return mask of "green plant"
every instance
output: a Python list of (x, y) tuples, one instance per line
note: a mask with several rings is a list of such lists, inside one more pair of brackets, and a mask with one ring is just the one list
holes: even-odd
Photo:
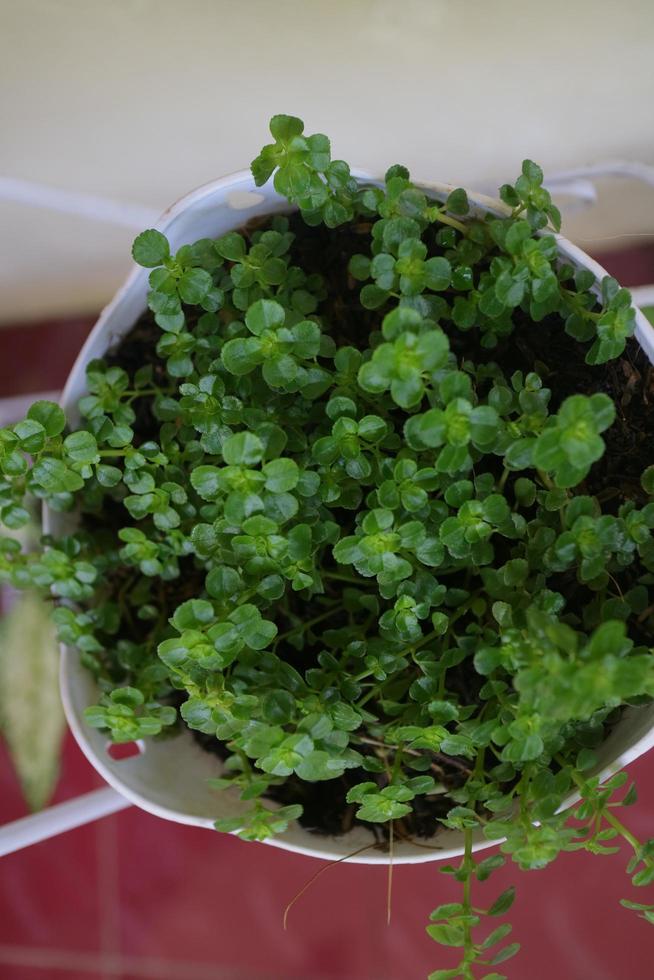
[[(282, 831), (302, 810), (295, 802), (271, 814), (261, 799), (294, 784), (350, 777), (347, 799), (360, 819), (407, 837), (417, 799), (432, 807), (433, 823), (463, 832), (465, 851), (461, 865), (442, 869), (464, 883), (462, 902), (435, 909), (430, 936), (462, 951), (460, 966), (431, 974), (436, 980), (485, 974), (517, 951), (504, 924), (477, 942), (477, 925), (510, 909), (512, 888), (485, 911), (472, 904), (472, 888), (504, 860), (498, 855), (476, 862), (472, 840), (506, 838), (501, 849), (524, 868), (541, 868), (566, 849), (608, 852), (621, 834), (635, 850), (629, 869), (636, 886), (654, 881), (654, 844), (637, 842), (615, 814), (636, 797), (632, 788), (618, 800), (623, 774), (601, 786), (593, 774), (595, 752), (624, 706), (654, 695), (651, 588), (654, 569), (654, 469), (646, 469), (639, 487), (592, 483), (616, 415), (612, 398), (599, 390), (607, 363), (622, 354), (635, 326), (628, 293), (607, 277), (597, 294), (592, 274), (561, 262), (553, 234), (560, 222), (537, 165), (526, 160), (516, 184), (500, 190), (507, 214), (475, 216), (462, 189), (437, 203), (412, 183), (405, 167), (391, 167), (382, 186), (358, 184), (322, 135), (306, 137), (300, 119), (278, 115), (270, 122), (273, 139), (251, 165), (257, 184), (271, 179), (311, 226), (344, 231), (354, 310), (345, 315), (322, 272), (298, 264), (297, 228), (287, 217), (171, 251), (161, 232), (148, 230), (134, 241), (133, 258), (151, 271), (148, 307), (160, 333), (151, 362), (129, 373), (112, 358), (90, 364), (80, 430), (67, 435), (64, 413), (52, 403), (36, 402), (23, 422), (0, 432), (0, 517), (11, 528), (27, 521), (30, 496), (83, 515), (78, 532), (25, 554), (11, 537), (0, 542), (0, 575), (18, 587), (35, 586), (70, 602), (54, 612), (62, 640), (77, 647), (103, 692), (87, 719), (119, 742), (173, 730), (177, 720), (222, 742), (228, 759), (217, 788), (235, 784), (250, 803), (249, 816), (216, 824), (254, 840)], [(564, 391), (542, 359), (507, 370), (508, 350), (544, 330), (572, 345), (592, 381), (590, 391)], [(583, 799), (570, 813), (559, 810), (574, 791)], [(628, 903), (651, 921), (654, 906)]]

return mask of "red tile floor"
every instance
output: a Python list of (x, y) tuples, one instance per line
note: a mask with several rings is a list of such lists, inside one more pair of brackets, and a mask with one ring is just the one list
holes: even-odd
[[(158, 978), (169, 980), (421, 980), (433, 969), (449, 966), (423, 931), (431, 908), (454, 898), (456, 886), (433, 865), (395, 868), (392, 923), (386, 926), (385, 869), (341, 864), (326, 871), (293, 909), (286, 933), (281, 926), (284, 906), (321, 865), (316, 861), (207, 831), (179, 826), (131, 809), (4, 858), (0, 874), (0, 980), (88, 980)], [(564, 855), (551, 868), (523, 875), (504, 867), (480, 890), (495, 894), (517, 879), (519, 896), (512, 912), (516, 940), (523, 942), (523, 952), (503, 968), (511, 980), (653, 980), (653, 928), (619, 906), (619, 899), (632, 893), (623, 869), (627, 856), (623, 853), (597, 859), (583, 854)], [(0, 397), (59, 387), (89, 324), (78, 320), (65, 324), (0, 330)], [(639, 836), (654, 836), (654, 758), (648, 756), (630, 767), (640, 787), (639, 801), (626, 815)], [(67, 799), (101, 784), (69, 736), (66, 742), (56, 801)], [(7, 754), (0, 751), (0, 822), (11, 821), (26, 812)], [(654, 281), (654, 251), (634, 257), (604, 256), (604, 261), (626, 284)]]

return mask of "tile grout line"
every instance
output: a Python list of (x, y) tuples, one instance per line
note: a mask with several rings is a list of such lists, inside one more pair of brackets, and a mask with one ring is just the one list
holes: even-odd
[(100, 944), (99, 955), (103, 980), (108, 980), (116, 975), (116, 966), (120, 969), (121, 957), (119, 919), (119, 862), (117, 828), (117, 820), (113, 817), (108, 817), (96, 824), (96, 848), (97, 888)]
[[(81, 951), (41, 947), (0, 945), (0, 965), (26, 967), (52, 971), (65, 971), (63, 980), (73, 971), (90, 973), (107, 976), (114, 980), (119, 980), (126, 974), (146, 980), (199, 980), (281, 980), (278, 973), (254, 973), (250, 970), (237, 967), (219, 966), (204, 962), (193, 963), (146, 957), (136, 957), (108, 954), (104, 957)], [(336, 980), (335, 975), (315, 974), (310, 977), (303, 974), (286, 975), (283, 980)], [(341, 980), (355, 980), (348, 977)]]

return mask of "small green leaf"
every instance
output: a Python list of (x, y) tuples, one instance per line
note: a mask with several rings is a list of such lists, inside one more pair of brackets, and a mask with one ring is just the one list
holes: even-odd
[(515, 956), (520, 950), (520, 943), (513, 943), (505, 947), (487, 962), (491, 965), (497, 965)]
[(162, 264), (170, 255), (170, 250), (167, 238), (160, 232), (154, 229), (150, 229), (141, 233), (134, 241), (132, 248), (132, 256), (138, 264), (147, 268), (153, 268)]
[(171, 622), (179, 631), (202, 628), (212, 622), (215, 618), (215, 612), (212, 604), (206, 600), (196, 599), (190, 599), (178, 606), (172, 618)]
[(511, 933), (512, 927), (510, 923), (505, 923), (492, 931), (484, 940), (481, 944), (481, 949), (486, 950), (491, 948)]
[(275, 329), (283, 325), (285, 320), (286, 315), (283, 307), (275, 301), (262, 299), (253, 304), (248, 310), (245, 319), (246, 324), (251, 333), (258, 335), (262, 334), (266, 330)]
[(42, 425), (48, 437), (53, 438), (60, 434), (64, 429), (66, 425), (66, 419), (63, 410), (55, 403), (43, 400), (32, 404), (27, 413), (27, 418), (36, 421)]
[(512, 905), (515, 899), (515, 886), (511, 886), (502, 892), (488, 910), (487, 914), (493, 916), (499, 916), (505, 914)]
[(230, 465), (252, 466), (260, 462), (263, 456), (264, 449), (262, 441), (255, 435), (249, 432), (241, 432), (229, 437), (223, 445), (222, 452), (225, 462)]
[(265, 485), (266, 489), (274, 493), (281, 493), (294, 489), (297, 485), (299, 478), (299, 469), (295, 460), (282, 458), (269, 462), (264, 465), (263, 470), (266, 480)]
[(32, 477), (36, 483), (49, 493), (54, 494), (74, 492), (82, 488), (84, 484), (83, 478), (69, 468), (60, 460), (49, 457), (42, 457), (35, 465), (32, 471)]
[(46, 433), (42, 424), (30, 418), (16, 424), (13, 428), (14, 434), (18, 437), (21, 449), (25, 452), (33, 455), (41, 451), (45, 445)]
[(304, 124), (302, 120), (293, 116), (281, 114), (277, 114), (272, 117), (269, 124), (271, 133), (275, 139), (281, 142), (289, 142), (293, 137), (301, 135), (304, 129)]
[(64, 439), (64, 448), (69, 459), (77, 463), (90, 463), (99, 460), (97, 443), (92, 434), (87, 431), (82, 430), (71, 434)]
[(221, 599), (231, 598), (236, 595), (242, 583), (241, 577), (235, 569), (223, 565), (210, 569), (207, 575), (205, 584), (208, 593), (212, 598)]
[(179, 294), (183, 302), (196, 305), (202, 302), (214, 285), (211, 275), (203, 269), (197, 268), (192, 268), (185, 271), (180, 278), (178, 284)]
[(208, 465), (196, 467), (191, 474), (191, 483), (193, 487), (202, 498), (206, 500), (213, 500), (221, 493), (220, 472), (218, 467)]
[(215, 247), (218, 254), (227, 260), (237, 262), (244, 257), (247, 251), (247, 247), (244, 239), (242, 235), (236, 232), (230, 232), (215, 241)]
[(350, 789), (346, 795), (346, 801), (349, 803), (361, 803), (370, 792), (374, 793), (377, 791), (378, 787), (376, 783), (370, 781), (368, 782), (360, 783)]
[(438, 924), (426, 926), (426, 930), (429, 936), (441, 945), (452, 947), (464, 946), (464, 926), (456, 924)]
[(641, 477), (641, 484), (646, 493), (654, 497), (654, 465), (653, 465), (646, 468)]

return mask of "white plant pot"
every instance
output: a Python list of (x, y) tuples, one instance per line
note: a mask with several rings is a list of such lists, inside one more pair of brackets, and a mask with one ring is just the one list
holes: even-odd
[[(213, 791), (207, 786), (207, 778), (217, 775), (220, 765), (218, 758), (199, 747), (189, 730), (167, 740), (145, 742), (140, 754), (117, 762), (109, 756), (107, 735), (86, 725), (82, 711), (98, 699), (93, 677), (80, 665), (76, 650), (62, 648), (61, 691), (68, 723), (81, 749), (98, 773), (118, 792), (139, 807), (159, 817), (192, 826), (212, 828), (216, 818), (239, 815), (246, 808), (235, 791)], [(252, 218), (291, 210), (287, 202), (274, 191), (270, 183), (257, 189), (248, 170), (210, 182), (184, 197), (164, 213), (156, 227), (169, 237), (172, 250), (203, 237), (217, 237), (241, 227)], [(85, 393), (85, 370), (88, 363), (116, 346), (146, 309), (148, 270), (135, 267), (109, 305), (105, 308), (82, 349), (71, 372), (62, 397), (62, 405), (72, 426), (78, 424), (77, 402)], [(374, 838), (361, 826), (340, 837), (317, 836), (294, 823), (285, 834), (267, 842), (277, 847), (322, 859), (336, 860), (369, 845), (369, 849), (351, 858), (354, 863), (388, 864), (388, 855), (370, 846)], [(607, 776), (643, 754), (654, 744), (654, 705), (628, 709), (600, 749), (600, 770)], [(404, 841), (395, 841), (393, 863), (406, 864), (449, 859), (462, 854), (462, 833), (441, 829), (432, 842), (422, 840), (419, 847)], [(576, 266), (587, 268), (600, 280), (607, 272), (577, 247), (559, 235), (559, 254)], [(650, 359), (654, 364), (654, 329), (638, 311), (636, 336)], [(477, 212), (508, 213), (503, 203), (471, 192), (470, 199)], [(66, 527), (64, 517), (44, 509), (45, 532), (58, 534)], [(423, 188), (443, 201), (453, 186), (431, 183)], [(474, 849), (491, 846), (479, 835)], [(369, 180), (366, 174), (354, 172), (359, 180)]]

